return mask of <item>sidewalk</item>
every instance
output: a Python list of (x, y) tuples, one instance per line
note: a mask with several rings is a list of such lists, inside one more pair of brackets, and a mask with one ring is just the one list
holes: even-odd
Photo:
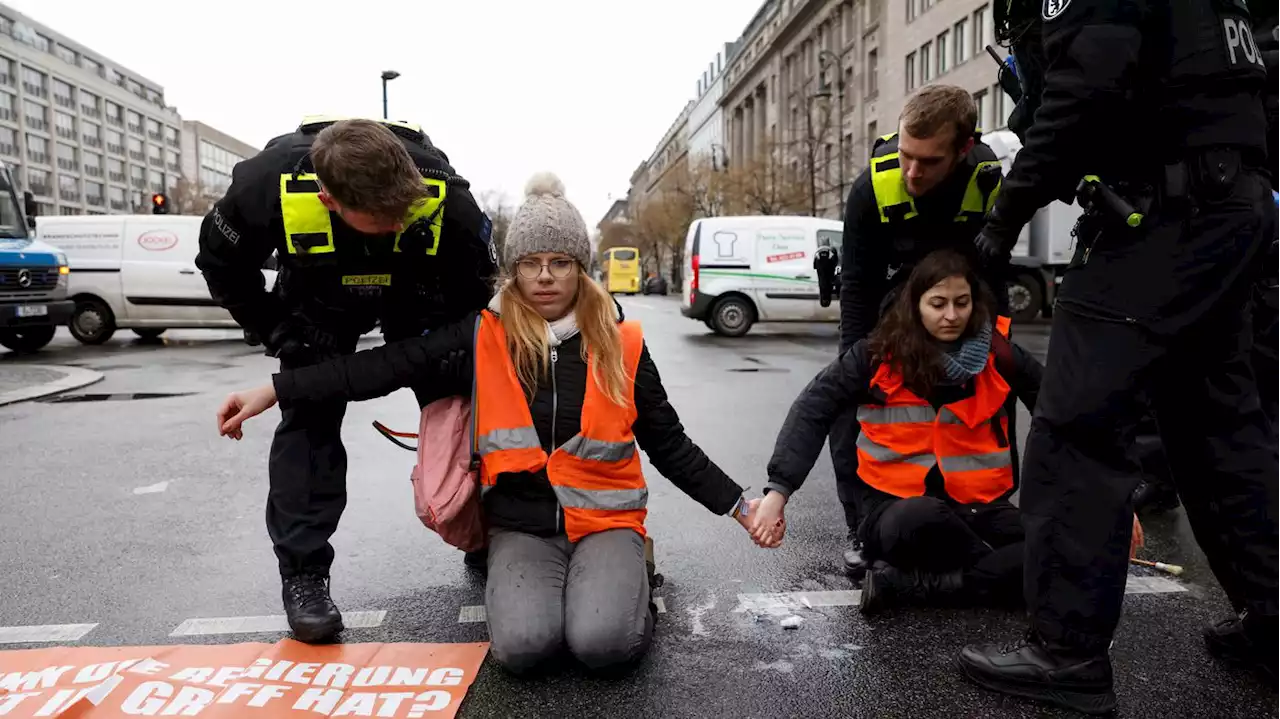
[(0, 406), (33, 399), (85, 386), (103, 379), (102, 373), (91, 370), (66, 366), (23, 364), (8, 362), (0, 362)]

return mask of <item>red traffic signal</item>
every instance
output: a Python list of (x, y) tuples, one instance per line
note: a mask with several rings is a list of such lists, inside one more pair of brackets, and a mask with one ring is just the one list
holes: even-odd
[(169, 214), (169, 205), (167, 196), (163, 193), (157, 193), (152, 195), (153, 214)]

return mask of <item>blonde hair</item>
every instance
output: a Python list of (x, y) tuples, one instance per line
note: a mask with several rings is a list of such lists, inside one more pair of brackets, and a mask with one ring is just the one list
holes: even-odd
[[(573, 308), (582, 339), (581, 355), (584, 362), (593, 354), (595, 362), (592, 376), (598, 387), (609, 400), (621, 406), (626, 402), (626, 384), (635, 378), (627, 377), (622, 354), (622, 340), (612, 296), (577, 265), (578, 289)], [(528, 398), (532, 398), (541, 382), (549, 377), (550, 356), (546, 322), (522, 297), (513, 277), (502, 286), (500, 301), (501, 320), (507, 338), (508, 350), (518, 378)]]

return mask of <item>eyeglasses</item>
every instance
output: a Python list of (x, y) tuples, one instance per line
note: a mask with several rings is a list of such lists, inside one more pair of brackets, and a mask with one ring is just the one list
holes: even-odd
[(563, 279), (570, 275), (574, 268), (575, 261), (571, 259), (556, 259), (545, 264), (532, 260), (520, 260), (516, 266), (520, 275), (527, 279), (537, 279), (541, 274), (543, 269), (547, 268), (551, 276), (556, 279)]

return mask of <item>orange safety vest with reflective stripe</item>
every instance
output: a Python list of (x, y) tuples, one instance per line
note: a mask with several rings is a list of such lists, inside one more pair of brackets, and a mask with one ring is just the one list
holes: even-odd
[[(939, 410), (903, 386), (901, 375), (887, 362), (881, 363), (870, 384), (887, 395), (883, 404), (860, 406), (856, 414), (862, 429), (857, 443), (858, 475), (868, 485), (899, 498), (924, 495), (926, 477), (936, 465), (943, 477), (946, 494), (959, 503), (988, 503), (1010, 492), (1014, 485), (1007, 413), (1004, 406), (1011, 388), (997, 370), (994, 352), (990, 352), (985, 368), (974, 378), (975, 390), (971, 397), (942, 406)], [(1002, 317), (997, 319), (997, 330), (1007, 338), (1010, 322)]]
[(500, 318), (487, 311), (482, 311), (475, 342), (476, 380), (475, 393), (477, 449), (481, 457), (481, 494), (493, 489), (500, 474), (538, 471), (544, 468), (563, 512), (567, 537), (572, 543), (589, 534), (616, 528), (629, 528), (644, 536), (648, 492), (631, 428), (637, 416), (634, 400), (634, 382), (643, 346), (641, 327), (631, 320), (620, 323), (624, 367), (632, 381), (626, 388), (623, 407), (610, 401), (594, 380), (595, 356), (588, 357), (586, 391), (583, 401), (579, 432), (548, 454), (543, 450), (529, 409), (529, 402), (517, 378)]

